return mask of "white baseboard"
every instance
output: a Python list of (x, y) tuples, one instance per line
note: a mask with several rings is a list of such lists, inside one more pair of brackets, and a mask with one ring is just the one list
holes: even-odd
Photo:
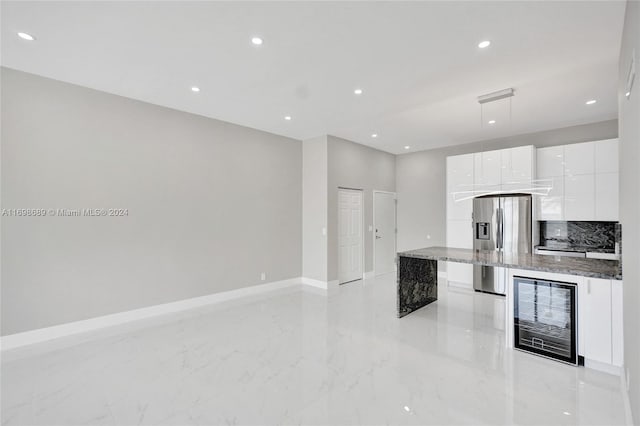
[(453, 287), (457, 289), (462, 289), (469, 290), (473, 291), (473, 284), (471, 283), (466, 283), (454, 281), (451, 281), (447, 280), (447, 286), (449, 287)]
[(375, 271), (369, 271), (364, 273), (363, 277), (366, 281), (366, 279), (370, 279), (375, 277)]
[(328, 287), (328, 283), (325, 281), (310, 278), (306, 277), (301, 277), (301, 282), (303, 285), (307, 285), (318, 288), (325, 289), (325, 291)]
[(299, 277), (291, 279), (276, 281), (208, 295), (117, 313), (88, 319), (4, 336), (0, 337), (0, 351), (4, 351), (51, 340), (132, 322), (162, 315), (184, 311), (195, 308), (259, 294), (279, 289), (301, 285), (304, 279)]
[(618, 376), (623, 376), (622, 371), (622, 367), (620, 367), (605, 363), (597, 361), (591, 360), (585, 358), (584, 363), (584, 367), (596, 370), (610, 374)]

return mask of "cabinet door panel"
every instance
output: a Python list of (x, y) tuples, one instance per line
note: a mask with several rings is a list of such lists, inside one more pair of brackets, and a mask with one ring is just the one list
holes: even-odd
[(454, 201), (454, 193), (464, 191), (469, 191), (473, 189), (473, 170), (474, 166), (473, 161), (473, 154), (447, 157), (447, 220), (470, 220), (472, 209), (472, 199), (461, 201)]
[(564, 175), (564, 146), (554, 146), (556, 147), (542, 148), (537, 149), (537, 160), (536, 164), (537, 168), (537, 179)]
[(618, 173), (604, 173), (595, 175), (595, 219), (602, 221), (618, 221), (619, 190)]
[(622, 366), (624, 362), (624, 357), (623, 316), (623, 282), (618, 280), (611, 280), (612, 292), (612, 364), (616, 366)]
[(594, 189), (595, 176), (591, 174), (589, 175), (583, 175), (565, 176), (564, 183), (565, 205), (564, 204), (565, 214), (565, 220), (594, 220), (595, 214), (595, 187)]
[(595, 142), (588, 142), (586, 143), (572, 144), (564, 146), (564, 159), (565, 163), (564, 168), (564, 174), (567, 175), (593, 174), (595, 171)]
[(595, 173), (615, 173), (619, 171), (618, 143), (618, 139), (613, 139), (609, 140), (599, 141), (595, 142)]
[(478, 189), (490, 191), (493, 190), (499, 190), (501, 183), (501, 150), (494, 150), (496, 151), (491, 151), (474, 154), (474, 184), (478, 186)]
[(550, 182), (551, 188), (548, 195), (544, 196), (536, 196), (536, 200), (537, 216), (538, 220), (564, 220), (564, 177), (553, 177), (551, 178), (544, 178)]
[(605, 363), (611, 364), (612, 360), (612, 338), (611, 281), (603, 279), (586, 278), (584, 284), (586, 286), (585, 297), (585, 303), (581, 304), (585, 309), (584, 316), (584, 356), (588, 359)]
[[(448, 221), (447, 226), (447, 246), (457, 248), (473, 248), (473, 242), (472, 223), (469, 219), (465, 221)], [(449, 262), (447, 264), (447, 280), (462, 285), (471, 289), (473, 281), (473, 265)]]

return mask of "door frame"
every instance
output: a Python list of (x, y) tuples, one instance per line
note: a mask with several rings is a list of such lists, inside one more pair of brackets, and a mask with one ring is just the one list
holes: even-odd
[[(397, 216), (397, 202), (398, 200), (396, 192), (388, 191), (377, 190), (373, 190), (373, 196), (372, 213), (373, 221), (372, 236), (373, 270), (373, 277), (377, 276), (376, 271), (376, 252), (375, 248), (376, 238), (375, 239), (376, 221), (375, 209), (376, 203), (376, 194), (389, 194), (393, 195), (395, 203), (394, 204), (394, 222), (395, 227), (394, 238), (394, 250), (397, 254), (397, 238), (398, 232), (397, 223), (398, 225)], [(394, 260), (396, 271), (398, 266)]]
[(365, 200), (365, 192), (363, 188), (354, 188), (338, 186), (338, 200), (336, 208), (337, 210), (337, 237), (336, 241), (337, 245), (337, 279), (338, 285), (347, 284), (354, 281), (350, 281), (343, 283), (340, 282), (340, 254), (339, 256), (340, 248), (340, 206), (339, 197), (340, 191), (357, 192), (361, 194), (361, 213), (360, 217), (361, 233), (361, 256), (362, 274), (360, 279), (364, 280), (366, 266), (365, 265), (366, 255), (364, 222)]

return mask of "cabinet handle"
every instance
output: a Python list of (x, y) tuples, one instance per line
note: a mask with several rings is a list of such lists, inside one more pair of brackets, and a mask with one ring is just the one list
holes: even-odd
[(589, 278), (587, 281), (587, 294), (590, 294), (591, 292), (591, 281)]

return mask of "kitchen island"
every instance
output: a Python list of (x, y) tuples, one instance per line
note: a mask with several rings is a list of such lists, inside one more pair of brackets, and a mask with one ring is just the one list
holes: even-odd
[(557, 273), (595, 278), (617, 280), (622, 280), (621, 262), (614, 260), (609, 260), (527, 254), (519, 254), (501, 253), (491, 250), (480, 250), (440, 247), (430, 247), (398, 253), (398, 269), (397, 292), (398, 317), (402, 317), (437, 300), (437, 261), (455, 262), (522, 270)]

